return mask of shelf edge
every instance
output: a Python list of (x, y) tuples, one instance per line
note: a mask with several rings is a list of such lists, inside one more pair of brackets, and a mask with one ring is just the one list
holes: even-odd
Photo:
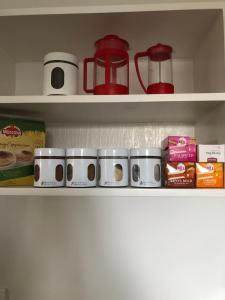
[(175, 102), (188, 102), (186, 101), (195, 102), (205, 102), (216, 101), (221, 102), (225, 101), (225, 93), (188, 93), (184, 94), (174, 94), (152, 95), (137, 94), (125, 95), (79, 95), (57, 96), (31, 95), (19, 96), (15, 95), (11, 96), (0, 96), (0, 104), (62, 104), (72, 103), (75, 104), (96, 104), (119, 103), (152, 103)]
[(83, 188), (44, 188), (22, 187), (0, 187), (0, 196), (10, 196), (37, 197), (84, 197), (88, 198), (97, 197), (103, 197), (107, 198), (112, 197), (143, 197), (156, 198), (160, 197), (165, 198), (183, 197), (187, 198), (194, 197), (203, 197), (208, 198), (223, 197), (225, 200), (225, 189), (162, 189), (149, 189), (127, 188), (91, 188), (87, 189)]
[(133, 4), (129, 5), (125, 4), (115, 5), (95, 5), (79, 6), (43, 7), (37, 7), (31, 8), (27, 7), (21, 8), (12, 8), (0, 9), (0, 16), (11, 16), (46, 15), (52, 15), (75, 14), (81, 14), (104, 13), (113, 13), (122, 12), (127, 13), (132, 12), (155, 11), (187, 10), (210, 9), (224, 9), (224, 5), (223, 2), (218, 1), (214, 2), (199, 2), (195, 3), (191, 2), (182, 3), (178, 2), (166, 3), (139, 4)]

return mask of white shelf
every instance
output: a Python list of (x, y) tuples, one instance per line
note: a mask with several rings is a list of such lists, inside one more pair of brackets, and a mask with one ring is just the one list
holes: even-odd
[[(114, 5), (112, 0), (112, 4), (106, 5), (83, 5), (83, 0), (75, 2), (79, 4), (74, 6), (74, 1), (67, 0), (62, 2), (56, 6), (55, 1), (52, 7), (52, 1), (48, 1), (42, 2), (40, 7), (38, 2), (29, 3), (29, 5), (22, 5), (18, 2), (14, 3), (13, 9), (11, 3), (4, 2), (4, 5), (0, 4), (0, 16), (14, 16), (37, 15), (46, 15), (69, 14), (80, 14), (103, 13), (128, 12), (157, 11), (167, 11), (171, 10), (192, 9), (218, 9), (223, 7), (223, 1), (209, 1), (205, 2), (203, 1), (195, 3), (188, 3), (188, 0), (183, 2), (174, 1), (174, 3), (162, 3), (163, 1), (156, 3), (149, 3), (137, 4), (136, 5), (137, 1), (129, 1), (129, 4), (119, 4)], [(134, 5), (130, 3), (135, 2)], [(98, 1), (95, 2), (98, 4)]]
[[(85, 57), (92, 56), (94, 52), (94, 42), (101, 37), (110, 33), (114, 33), (126, 39), (130, 44), (130, 49), (129, 53), (131, 58), (138, 51), (144, 50), (160, 41), (173, 46), (175, 50), (173, 56), (175, 58), (192, 58), (197, 52), (197, 46), (200, 39), (207, 35), (207, 32), (217, 17), (219, 13), (222, 14), (223, 4), (213, 5), (210, 3), (204, 3), (197, 5), (188, 3), (188, 5), (176, 3), (178, 4), (163, 4), (138, 5), (116, 5), (63, 7), (31, 9), (0, 10), (0, 21), (1, 47), (12, 58), (17, 62), (42, 62), (45, 54), (54, 50), (60, 51), (73, 52), (81, 61)], [(166, 25), (166, 31), (164, 25), (161, 24), (160, 19), (162, 19)], [(10, 17), (13, 15), (21, 15), (21, 17)]]
[[(43, 68), (43, 58), (46, 53), (54, 51), (62, 51), (75, 54), (78, 58), (80, 67), (79, 72), (80, 91), (82, 92), (82, 64), (84, 57), (92, 57), (95, 51), (94, 42), (98, 39), (110, 33), (116, 34), (128, 41), (130, 45), (129, 55), (130, 59), (130, 90), (134, 94), (143, 92), (137, 78), (133, 60), (135, 53), (142, 51), (159, 42), (171, 45), (174, 49), (173, 56), (173, 69), (175, 89), (179, 93), (194, 92), (224, 92), (224, 25), (223, 21), (224, 3), (207, 2), (197, 3), (149, 4), (107, 5), (99, 6), (91, 5), (66, 7), (63, 0), (60, 7), (51, 7), (55, 2), (48, 0), (43, 2), (44, 7), (22, 7), (18, 3), (18, 8), (2, 10), (0, 5), (0, 34), (1, 38), (0, 55), (1, 70), (0, 75), (0, 87), (1, 95), (30, 95), (42, 94)], [(140, 65), (144, 79), (147, 75), (146, 60), (141, 60)], [(35, 5), (27, 0), (31, 6)]]
[(195, 123), (200, 118), (225, 102), (225, 93), (208, 93), (204, 94), (185, 94), (163, 95), (127, 95), (101, 96), (85, 95), (63, 96), (0, 96), (0, 105), (1, 113), (25, 115), (31, 117), (42, 119), (47, 122), (66, 123), (91, 123), (95, 122), (102, 123), (119, 122), (123, 123), (130, 122), (182, 122)]
[(168, 198), (181, 197), (211, 197), (212, 199), (216, 197), (225, 197), (225, 189), (162, 189), (148, 189), (126, 188), (45, 188), (23, 187), (0, 187), (0, 196), (6, 196), (41, 197), (92, 197), (106, 197), (104, 198), (113, 197), (164, 197)]

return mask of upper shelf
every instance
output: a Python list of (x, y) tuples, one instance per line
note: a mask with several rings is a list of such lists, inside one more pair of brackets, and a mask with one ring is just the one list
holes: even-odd
[[(222, 4), (213, 6), (208, 4), (195, 6), (191, 4), (188, 6), (170, 5), (159, 6), (155, 5), (149, 5), (105, 6), (101, 7), (97, 6), (93, 6), (65, 8), (49, 8), (24, 10), (25, 16), (7, 16), (0, 18), (1, 47), (15, 62), (42, 61), (45, 54), (52, 51), (62, 51), (74, 53), (80, 60), (87, 56), (93, 55), (94, 49), (94, 42), (105, 35), (112, 33), (117, 34), (128, 41), (130, 45), (130, 53), (131, 57), (138, 51), (146, 50), (150, 46), (159, 42), (169, 44), (175, 48), (174, 58), (188, 58), (193, 57), (196, 52), (196, 47), (206, 34), (218, 16), (222, 14)], [(33, 15), (32, 12), (36, 11), (37, 15)], [(0, 16), (4, 13), (0, 9)]]
[(225, 197), (225, 189), (161, 189), (148, 189), (126, 188), (62, 188), (44, 188), (22, 187), (0, 187), (0, 196), (9, 196), (46, 197), (92, 197), (106, 197), (104, 198), (113, 197), (155, 197), (153, 198), (160, 197), (172, 198), (177, 197), (210, 197), (213, 199), (216, 197)]
[[(14, 10), (14, 15), (10, 15), (9, 11), (3, 15), (0, 2), (0, 34), (1, 38), (0, 51), (0, 95), (39, 95), (42, 91), (43, 67), (43, 59), (47, 52), (58, 51), (68, 52), (77, 55), (80, 67), (79, 71), (80, 93), (82, 93), (82, 62), (85, 57), (93, 57), (95, 50), (94, 42), (98, 39), (108, 34), (116, 34), (129, 42), (130, 48), (129, 52), (130, 64), (130, 90), (134, 95), (142, 92), (136, 76), (133, 59), (135, 53), (142, 51), (159, 42), (171, 45), (173, 49), (173, 75), (176, 92), (183, 93), (196, 92), (200, 93), (211, 92), (224, 92), (224, 78), (225, 74), (224, 67), (224, 2), (204, 2), (206, 3), (147, 4), (127, 5), (84, 6), (40, 8), (20, 8)], [(140, 67), (144, 82), (147, 82), (147, 59), (140, 59)], [(89, 67), (88, 78), (92, 84), (92, 71)], [(50, 5), (52, 1), (46, 0), (46, 5)], [(25, 0), (28, 6), (31, 1)]]
[(101, 13), (124, 12), (151, 11), (162, 11), (187, 9), (202, 9), (223, 8), (223, 0), (211, 1), (205, 1), (207, 2), (201, 0), (196, 3), (192, 1), (186, 0), (175, 1), (165, 0), (142, 0), (140, 4), (138, 0), (130, 0), (128, 5), (126, 0), (111, 0), (109, 5), (103, 0), (86, 0), (84, 6), (84, 1), (80, 0), (63, 0), (65, 1), (57, 0), (42, 0), (36, 1), (24, 0), (16, 1), (10, 0), (12, 1), (2, 1), (0, 4), (0, 16), (44, 15), (58, 14), (80, 14)]
[(124, 123), (163, 122), (171, 122), (194, 123), (220, 105), (223, 105), (225, 101), (225, 93), (210, 93), (202, 94), (199, 93), (195, 94), (152, 95), (124, 95), (102, 96), (84, 95), (62, 96), (0, 96), (0, 107), (1, 113), (23, 115), (34, 118), (42, 119), (47, 122), (58, 123), (108, 123), (115, 122)]

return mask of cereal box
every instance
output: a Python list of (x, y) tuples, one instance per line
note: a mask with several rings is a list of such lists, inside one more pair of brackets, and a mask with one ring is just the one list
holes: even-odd
[(45, 145), (45, 126), (43, 122), (10, 117), (4, 117), (0, 116), (0, 186), (6, 186), (33, 185), (33, 152), (35, 148), (44, 147)]

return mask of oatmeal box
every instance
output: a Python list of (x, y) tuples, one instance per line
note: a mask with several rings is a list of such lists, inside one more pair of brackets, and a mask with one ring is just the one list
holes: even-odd
[(162, 149), (163, 149), (162, 153), (164, 160), (172, 162), (196, 162), (197, 155), (196, 146), (196, 139), (188, 136), (169, 136), (164, 140), (162, 142)]
[(39, 121), (25, 120), (27, 119), (0, 116), (0, 186), (22, 186), (33, 185), (33, 153), (35, 148), (44, 147), (45, 145), (45, 126), (43, 122)]

